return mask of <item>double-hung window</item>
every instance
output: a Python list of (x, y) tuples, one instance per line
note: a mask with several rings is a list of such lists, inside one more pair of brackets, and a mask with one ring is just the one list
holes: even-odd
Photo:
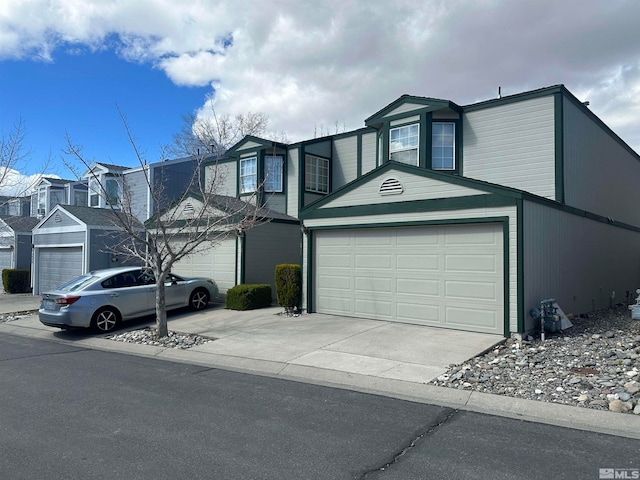
[(449, 122), (433, 122), (432, 127), (432, 168), (435, 170), (453, 170), (456, 168), (455, 161), (455, 123)]
[(256, 191), (257, 185), (257, 157), (251, 157), (240, 160), (240, 193), (247, 193)]
[(283, 192), (283, 156), (265, 156), (265, 171), (264, 192)]
[(321, 193), (329, 193), (329, 160), (325, 158), (319, 157), (312, 155), (306, 155), (305, 160), (305, 190), (310, 192)]
[(119, 204), (120, 196), (120, 186), (118, 180), (112, 178), (108, 178), (105, 183), (106, 203), (109, 205), (116, 206)]
[(389, 158), (390, 160), (412, 165), (418, 165), (419, 157), (419, 124), (412, 124), (395, 128), (391, 128), (389, 132), (390, 137), (389, 150)]

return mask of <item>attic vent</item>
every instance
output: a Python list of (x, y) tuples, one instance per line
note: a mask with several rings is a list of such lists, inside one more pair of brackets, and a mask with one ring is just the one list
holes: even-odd
[(54, 217), (54, 221), (57, 223), (61, 222), (62, 220), (62, 218), (60, 214), (58, 213), (56, 213)]
[(402, 194), (404, 190), (402, 183), (398, 179), (394, 178), (389, 178), (384, 180), (380, 186), (379, 193), (381, 195), (391, 195)]
[(188, 202), (190, 203), (185, 204), (183, 211), (184, 215), (187, 216), (193, 216), (195, 212), (195, 209), (192, 203)]

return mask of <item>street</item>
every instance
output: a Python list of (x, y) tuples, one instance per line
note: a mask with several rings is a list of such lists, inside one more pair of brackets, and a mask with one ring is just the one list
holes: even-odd
[(247, 479), (599, 479), (599, 468), (624, 469), (630, 479), (640, 468), (640, 441), (636, 440), (533, 423), (320, 386), (94, 350), (10, 335), (0, 335), (0, 479), (163, 479), (168, 478)]

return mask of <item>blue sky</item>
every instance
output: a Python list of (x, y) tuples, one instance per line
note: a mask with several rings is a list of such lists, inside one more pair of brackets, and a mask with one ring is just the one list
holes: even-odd
[[(495, 0), (406, 0), (402, 2), (345, 0), (215, 0), (135, 0), (12, 0), (0, 2), (0, 131), (5, 137), (16, 120), (22, 116), (27, 130), (25, 145), (33, 152), (28, 161), (16, 166), (16, 177), (41, 173), (69, 176), (59, 160), (67, 132), (90, 160), (136, 165), (115, 105), (119, 105), (149, 162), (158, 159), (160, 145), (167, 144), (182, 125), (182, 114), (194, 113), (201, 117), (261, 112), (270, 117), (269, 134), (292, 141), (363, 127), (364, 119), (404, 94), (446, 99), (462, 105), (495, 98), (500, 86), (503, 96), (562, 83), (633, 148), (640, 151), (640, 36), (637, 32), (640, 4), (637, 0), (547, 0), (525, 1)], [(50, 151), (54, 160), (46, 172), (38, 172)]]

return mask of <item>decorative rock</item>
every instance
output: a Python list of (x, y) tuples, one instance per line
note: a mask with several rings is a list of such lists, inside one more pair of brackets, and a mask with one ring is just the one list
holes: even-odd
[(639, 415), (640, 415), (640, 402), (637, 403), (633, 411), (634, 414)]
[(631, 402), (624, 402), (618, 399), (614, 400), (612, 400), (609, 404), (609, 410), (614, 412), (625, 413), (629, 412), (632, 408), (632, 406)]
[(632, 381), (625, 383), (624, 386), (625, 391), (632, 395), (636, 395), (635, 394), (640, 392), (640, 382), (635, 381)]
[(613, 338), (615, 337), (615, 333), (612, 331), (608, 331), (604, 333), (605, 338)]
[(631, 395), (629, 393), (625, 392), (621, 392), (617, 394), (619, 399), (624, 402), (628, 401), (631, 399)]

